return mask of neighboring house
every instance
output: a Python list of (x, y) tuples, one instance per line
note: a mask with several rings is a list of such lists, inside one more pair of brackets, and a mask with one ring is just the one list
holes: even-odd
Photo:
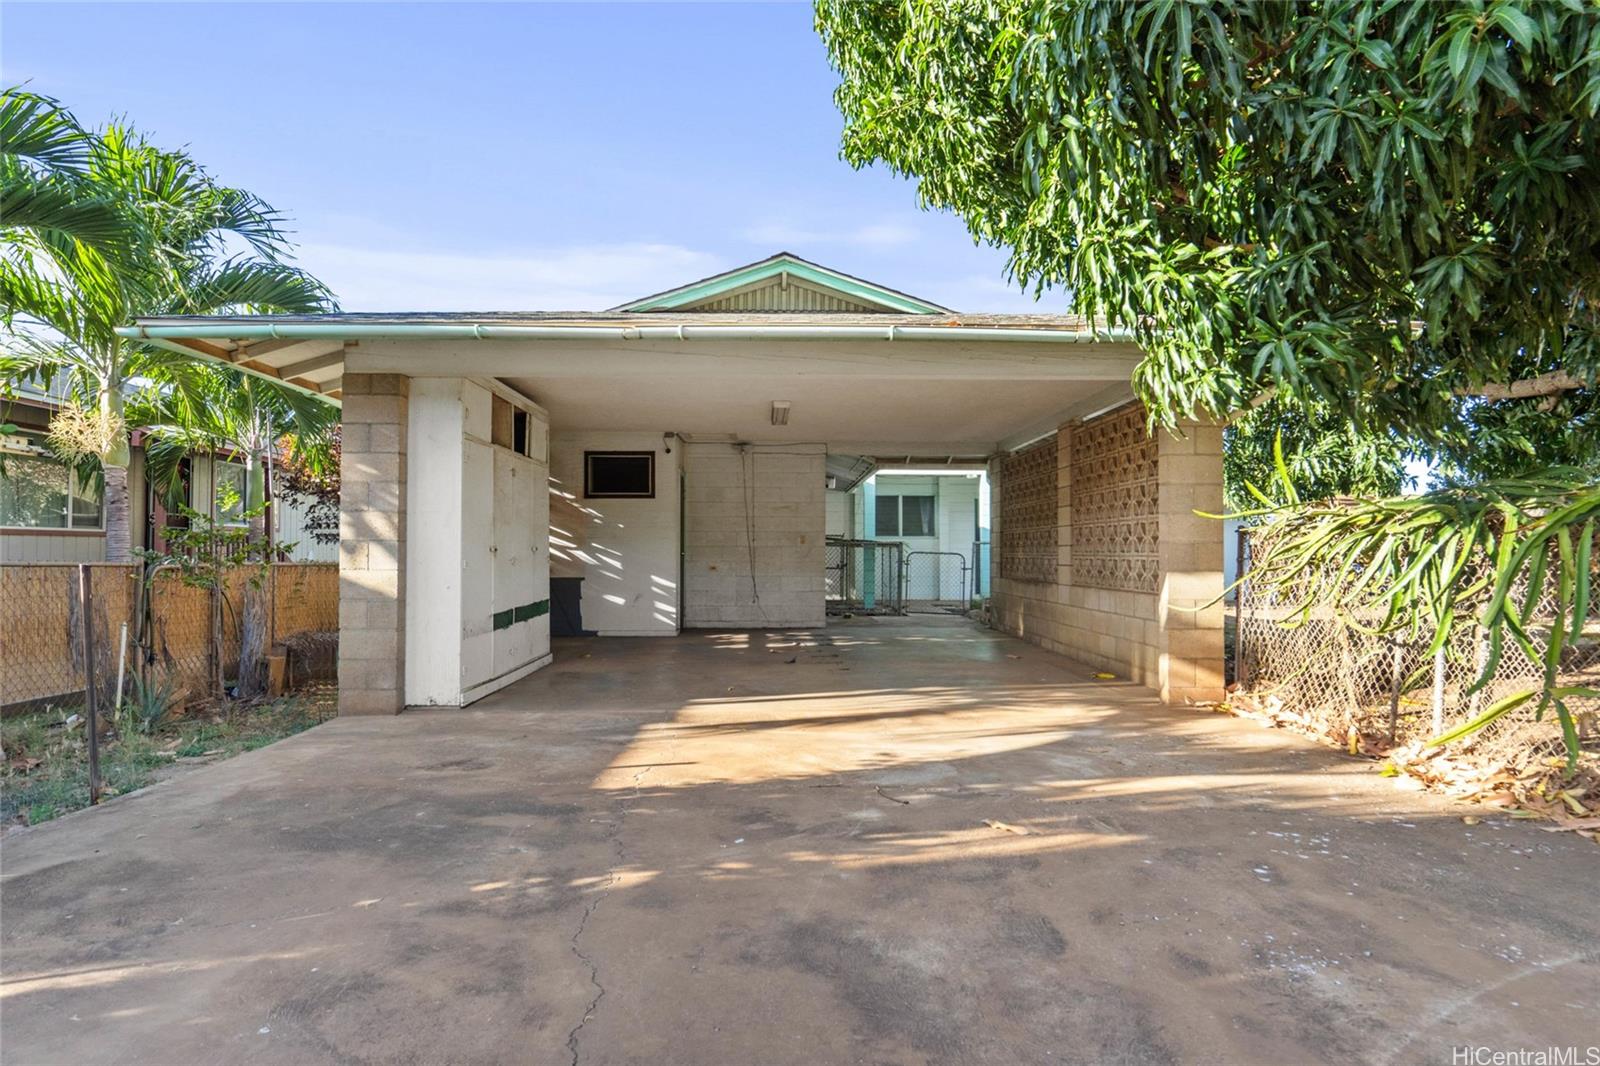
[[(59, 395), (23, 386), (15, 400), (5, 403), (0, 419), (18, 426), (18, 432), (0, 437), (5, 469), (0, 474), (0, 564), (97, 562), (105, 559), (105, 525), (98, 487), (81, 482), (66, 465), (44, 447), (50, 419), (62, 400)], [(165, 544), (160, 530), (183, 520), (170, 514), (146, 477), (141, 433), (133, 432), (128, 485), (132, 546), (159, 551)], [(294, 544), (289, 556), (296, 561), (336, 561), (337, 544), (318, 544), (304, 526), (304, 509), (280, 500), (273, 508), (275, 539)], [(220, 518), (244, 524), (237, 505), (245, 483), (245, 464), (220, 455), (214, 462)], [(186, 460), (187, 505), (199, 513), (210, 513), (213, 458), (198, 454)]]
[(963, 601), (988, 594), (985, 571), (989, 538), (989, 486), (983, 466), (961, 471), (907, 467), (880, 466), (849, 489), (840, 487), (845, 483), (836, 477), (826, 496), (826, 532), (828, 537), (894, 541), (904, 545), (904, 598), (911, 603)]
[(993, 548), (983, 583), (998, 627), (1153, 688), (1168, 701), (1222, 696), (1222, 609), (1203, 607), (1222, 590), (1222, 527), (1193, 513), (1222, 507), (1221, 427), (1187, 425), (1182, 436), (1149, 436), (1129, 379), (1142, 353), (1127, 339), (1074, 316), (960, 314), (913, 296), (784, 253), (602, 312), (336, 314), (142, 319), (121, 333), (200, 358), (212, 358), (343, 401), (340, 713), (392, 713), (408, 705), (462, 705), (514, 682), (551, 659), (551, 630), (612, 636), (673, 635), (683, 628), (800, 629), (824, 626), (828, 488), (872, 478), (871, 501), (848, 519), (878, 535), (877, 502), (892, 498), (896, 536), (942, 544), (942, 528), (966, 541), (969, 506), (982, 530), (983, 501), (963, 498), (948, 515), (940, 507), (943, 477), (931, 484), (889, 468), (983, 471)]

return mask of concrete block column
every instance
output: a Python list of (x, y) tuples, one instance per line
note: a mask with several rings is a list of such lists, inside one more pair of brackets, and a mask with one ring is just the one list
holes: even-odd
[(1196, 510), (1219, 515), (1223, 509), (1223, 430), (1220, 425), (1188, 422), (1180, 426), (1181, 438), (1165, 432), (1158, 433), (1159, 523), (1159, 688), (1164, 703), (1220, 700), (1224, 695), (1224, 608), (1219, 599), (1224, 587), (1222, 522), (1195, 514)]
[(397, 714), (404, 706), (406, 489), (409, 378), (404, 375), (347, 373), (343, 380), (340, 527), (340, 589), (339, 714)]

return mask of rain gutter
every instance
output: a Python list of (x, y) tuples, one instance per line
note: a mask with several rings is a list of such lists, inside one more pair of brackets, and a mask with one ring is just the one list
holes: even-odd
[(236, 324), (217, 322), (208, 324), (144, 325), (117, 328), (116, 333), (125, 339), (150, 341), (196, 339), (263, 340), (267, 339), (526, 340), (886, 340), (942, 341), (947, 340), (980, 340), (1045, 343), (1131, 343), (1135, 337), (1126, 329), (1088, 330), (891, 325), (878, 326), (686, 324), (672, 325), (518, 325), (417, 323), (413, 324), (344, 324), (318, 323)]

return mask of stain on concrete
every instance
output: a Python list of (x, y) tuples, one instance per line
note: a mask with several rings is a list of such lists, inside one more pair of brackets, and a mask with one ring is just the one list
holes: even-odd
[(1011, 911), (1000, 917), (998, 939), (1002, 949), (1018, 950), (1031, 955), (1047, 958), (1061, 957), (1067, 950), (1067, 941), (1060, 931), (1049, 918), (1041, 914), (1029, 914)]

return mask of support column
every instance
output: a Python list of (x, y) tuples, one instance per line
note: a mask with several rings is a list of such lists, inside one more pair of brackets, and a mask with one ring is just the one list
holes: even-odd
[(409, 379), (403, 375), (346, 373), (343, 382), (342, 443), (340, 511), (340, 583), (339, 714), (397, 714), (404, 706), (406, 485), (406, 461)]
[[(862, 485), (863, 517), (863, 528), (862, 539), (868, 541), (876, 539), (876, 488), (875, 475), (868, 477)], [(877, 555), (873, 549), (863, 549), (863, 607), (869, 611), (876, 606), (877, 578)]]
[(1219, 515), (1223, 509), (1223, 427), (1190, 422), (1181, 425), (1183, 440), (1165, 432), (1159, 432), (1159, 530), (1158, 549), (1160, 580), (1159, 619), (1160, 691), (1163, 702), (1212, 701), (1224, 698), (1224, 605), (1219, 601), (1224, 587), (1222, 521), (1198, 516), (1196, 510)]

